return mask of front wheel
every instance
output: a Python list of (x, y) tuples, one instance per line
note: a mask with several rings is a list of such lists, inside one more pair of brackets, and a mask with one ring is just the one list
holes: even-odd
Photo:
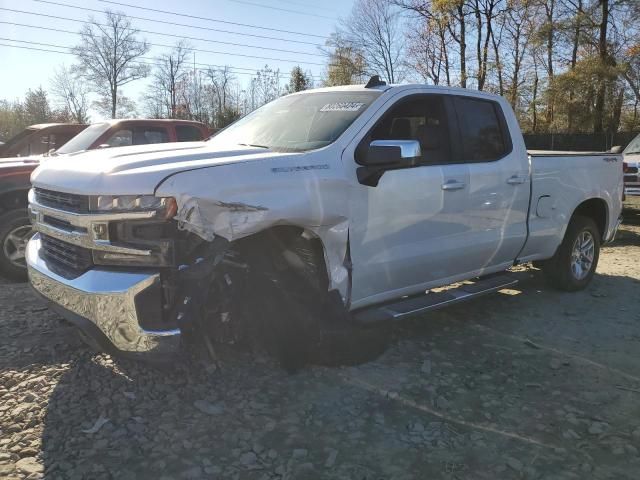
[(589, 283), (595, 273), (599, 258), (600, 246), (600, 233), (596, 224), (591, 218), (576, 215), (570, 222), (563, 241), (554, 257), (544, 262), (543, 271), (550, 283), (556, 288), (566, 291), (575, 291), (584, 289)]
[(25, 257), (26, 244), (32, 235), (32, 226), (26, 209), (22, 208), (8, 211), (0, 215), (0, 274), (4, 275), (16, 280), (26, 280), (27, 276)]

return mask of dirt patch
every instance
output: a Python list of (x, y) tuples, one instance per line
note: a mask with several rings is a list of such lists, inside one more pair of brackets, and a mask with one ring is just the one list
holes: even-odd
[(616, 243), (604, 248), (596, 278), (586, 291), (572, 294), (548, 290), (537, 270), (519, 269), (520, 284), (513, 289), (396, 325), (392, 347), (376, 361), (354, 368), (310, 368), (289, 376), (267, 359), (230, 355), (221, 371), (195, 372), (182, 367), (167, 373), (136, 364), (118, 362), (87, 350), (68, 326), (34, 300), (25, 284), (1, 284), (0, 296), (0, 478), (100, 478), (379, 479), (639, 478), (640, 462), (640, 209), (624, 212), (630, 224), (624, 226)]

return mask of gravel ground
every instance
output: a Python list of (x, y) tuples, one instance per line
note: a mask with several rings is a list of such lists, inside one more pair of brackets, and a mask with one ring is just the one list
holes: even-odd
[(219, 371), (192, 371), (182, 366), (167, 372), (91, 353), (59, 318), (34, 300), (25, 284), (0, 284), (0, 478), (126, 479), (130, 478), (343, 479), (506, 479), (515, 478), (574, 479), (636, 479), (640, 477), (640, 261), (640, 210), (625, 212), (631, 224), (624, 226), (616, 243), (604, 249), (596, 277), (587, 291), (571, 294), (548, 290), (537, 271), (524, 268), (516, 273), (522, 282), (513, 289), (397, 325), (392, 345), (382, 357), (357, 368), (308, 368), (289, 376), (269, 360), (240, 353), (229, 354)]

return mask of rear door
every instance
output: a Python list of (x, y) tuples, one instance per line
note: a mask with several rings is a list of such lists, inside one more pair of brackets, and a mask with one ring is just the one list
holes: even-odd
[(496, 101), (474, 97), (456, 96), (455, 101), (463, 159), (469, 170), (469, 183), (466, 197), (465, 220), (469, 245), (478, 268), (494, 270), (510, 266), (524, 245), (527, 233), (527, 220), (530, 192), (529, 160), (525, 150), (514, 147), (511, 134), (501, 105)]

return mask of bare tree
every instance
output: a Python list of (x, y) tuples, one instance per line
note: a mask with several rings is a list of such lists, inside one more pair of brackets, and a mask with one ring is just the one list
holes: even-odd
[(265, 67), (256, 73), (256, 77), (252, 78), (251, 84), (252, 94), (252, 108), (257, 108), (278, 98), (282, 93), (280, 85), (280, 73), (279, 69), (275, 70), (265, 64)]
[(162, 95), (162, 102), (165, 106), (166, 110), (166, 116), (170, 118), (177, 118), (178, 114), (178, 105), (180, 94), (179, 89), (187, 73), (187, 58), (189, 51), (189, 45), (183, 40), (175, 45), (171, 52), (157, 57), (157, 66), (154, 71), (153, 76), (152, 88)]
[(78, 123), (89, 123), (88, 111), (89, 105), (89, 87), (73, 70), (62, 65), (60, 69), (56, 70), (51, 82), (51, 91), (56, 98), (60, 106), (69, 112), (73, 120)]
[(501, 0), (472, 0), (472, 10), (476, 20), (476, 29), (475, 33), (476, 39), (477, 82), (477, 90), (484, 90), (487, 77), (490, 41), (493, 37), (494, 20), (502, 14), (503, 10), (500, 8)]
[(506, 90), (508, 93), (508, 98), (513, 108), (517, 110), (519, 95), (519, 90), (523, 81), (523, 63), (531, 42), (534, 31), (534, 24), (532, 21), (536, 14), (537, 5), (536, 0), (511, 0), (508, 9), (505, 13), (505, 26), (506, 58), (510, 59), (507, 69), (510, 73), (508, 80), (509, 84)]
[[(450, 38), (457, 47), (457, 53), (459, 60), (460, 71), (459, 78), (459, 83), (462, 88), (467, 88), (467, 60), (466, 56), (468, 29), (467, 18), (470, 14), (469, 0), (393, 0), (394, 4), (399, 6), (404, 9), (419, 15), (428, 21), (438, 19), (447, 30)], [(447, 51), (452, 47), (447, 43)], [(450, 58), (450, 54), (446, 55)]]
[(364, 55), (366, 66), (369, 70), (369, 74), (381, 73), (391, 84), (403, 80), (403, 41), (398, 10), (387, 0), (356, 0), (349, 17), (342, 25), (346, 37), (353, 45), (357, 45), (361, 48)]
[[(601, 68), (612, 65), (611, 58), (608, 50), (607, 31), (609, 23), (609, 17), (610, 11), (609, 0), (598, 0), (601, 8), (601, 16), (599, 28), (598, 45), (598, 57)], [(602, 132), (604, 127), (604, 120), (605, 100), (607, 83), (604, 78), (601, 78), (597, 88), (594, 121), (594, 133)]]
[(106, 23), (100, 23), (92, 17), (80, 32), (81, 39), (79, 44), (73, 48), (73, 52), (79, 59), (79, 70), (85, 79), (92, 83), (98, 94), (102, 96), (101, 104), (106, 104), (105, 100), (109, 100), (111, 105), (110, 112), (112, 118), (116, 117), (119, 96), (119, 88), (133, 81), (147, 76), (149, 69), (149, 65), (135, 61), (148, 52), (149, 48), (147, 42), (137, 40), (138, 30), (132, 27), (130, 19), (125, 14), (106, 10), (105, 15)]
[(356, 83), (362, 83), (364, 78), (366, 68), (364, 54), (360, 47), (347, 40), (341, 32), (334, 32), (326, 42), (326, 48), (325, 52), (328, 58), (328, 63), (324, 81), (325, 86), (329, 86), (348, 85)]
[[(138, 114), (135, 102), (121, 93), (118, 94), (116, 101), (117, 108), (115, 114), (112, 118), (135, 118)], [(106, 96), (104, 96), (92, 103), (93, 108), (94, 108), (104, 116), (114, 115), (112, 109), (113, 104), (110, 98)]]
[(448, 20), (442, 16), (434, 16), (429, 19), (421, 18), (414, 31), (408, 34), (407, 64), (423, 78), (437, 85), (441, 84), (444, 76), (444, 83), (449, 86), (451, 82), (449, 58), (449, 50), (447, 46), (448, 37), (447, 24)]

